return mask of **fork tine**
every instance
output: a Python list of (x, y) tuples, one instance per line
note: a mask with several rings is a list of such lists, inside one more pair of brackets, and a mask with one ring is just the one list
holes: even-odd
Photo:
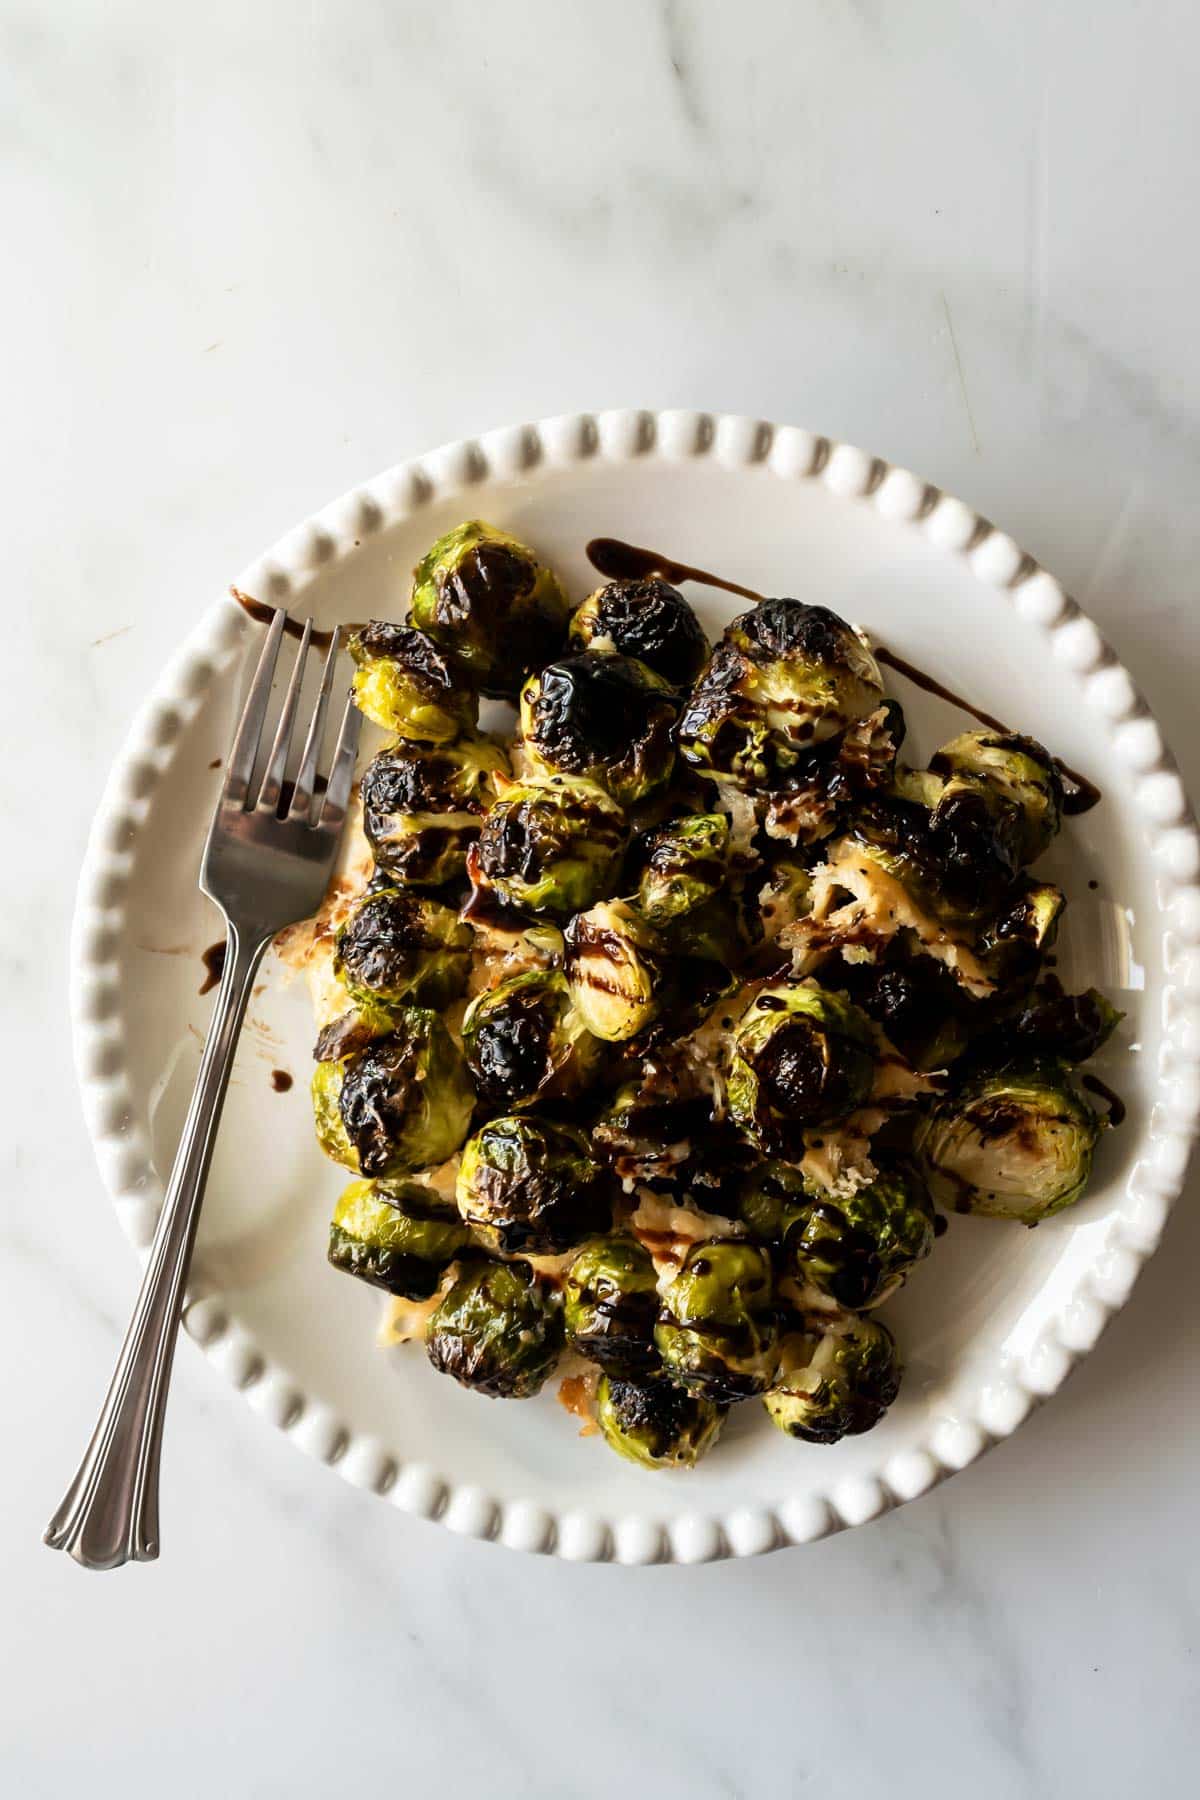
[(295, 778), (289, 817), (304, 822), (313, 822), (313, 798), (318, 760), (324, 733), (325, 722), (340, 647), (341, 627), (334, 627), (326, 658), (319, 692)]
[(322, 830), (339, 830), (343, 822), (349, 801), (362, 717), (351, 694), (347, 698), (321, 812), (317, 823)]
[(222, 803), (244, 806), (257, 754), (286, 617), (285, 610), (276, 609), (265, 639), (239, 724), (233, 748), (228, 761)]
[(258, 810), (272, 812), (278, 808), (307, 654), (312, 633), (312, 619), (306, 620), (293, 671), (284, 700), (257, 802)]

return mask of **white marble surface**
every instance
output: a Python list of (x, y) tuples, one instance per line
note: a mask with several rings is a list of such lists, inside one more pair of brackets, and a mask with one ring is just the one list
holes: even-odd
[(1200, 421), (1194, 9), (1022, 0), (987, 7), (948, 0), (742, 0), (742, 5), (365, 0), (164, 7), (143, 0), (1, 1), (0, 108), (4, 196), (6, 784), (3, 1083), (16, 1105), (1, 1144), (5, 1478), (0, 1486), (0, 1769), (12, 1796), (321, 1796), (358, 1787), (556, 1800), (626, 1791), (757, 1800), (812, 1793), (1000, 1797), (1190, 1793), (1199, 1753), (1195, 1263), (1200, 1229), (1191, 1192), (1126, 1312), (1062, 1394), (983, 1464), (876, 1526), (753, 1564), (635, 1572), (527, 1560), (408, 1521), (300, 1458), (236, 1401), (188, 1344), (180, 1351), (166, 1460), (164, 1560), (100, 1579), (40, 1547), (40, 1531), (90, 1423), (134, 1289), (134, 1266), (95, 1178), (72, 1086), (65, 1022), (65, 934), (87, 821), (128, 714), (190, 618), (256, 550), (354, 480), (445, 437), (539, 413), (618, 403), (728, 407), (840, 434), (921, 471), (1004, 523), (1090, 606), (1154, 699), (1196, 790)]

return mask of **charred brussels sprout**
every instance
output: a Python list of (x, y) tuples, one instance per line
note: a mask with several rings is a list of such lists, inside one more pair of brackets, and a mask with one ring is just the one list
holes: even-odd
[(357, 902), (335, 940), (334, 971), (355, 1001), (366, 1004), (443, 1006), (463, 991), (468, 976), (472, 934), (451, 909), (432, 899), (401, 888), (386, 888), (369, 893)]
[(367, 718), (406, 739), (430, 743), (446, 743), (474, 726), (478, 713), (478, 697), (462, 672), (423, 632), (384, 621), (373, 621), (350, 637), (349, 648), (356, 665), (352, 686), (356, 704)]
[(391, 1293), (416, 1301), (433, 1295), (443, 1272), (465, 1247), (470, 1237), (455, 1208), (431, 1189), (415, 1181), (387, 1183), (360, 1180), (349, 1183), (339, 1199), (331, 1222), (328, 1255), (333, 1266)]
[(570, 607), (557, 577), (514, 537), (480, 521), (467, 521), (437, 540), (415, 568), (410, 620), (467, 669), (475, 684), (487, 694), (514, 700), (526, 675), (551, 659), (563, 643)]
[(765, 1249), (740, 1240), (719, 1240), (694, 1244), (663, 1295), (663, 1307), (655, 1332), (655, 1342), (667, 1375), (681, 1386), (717, 1402), (733, 1401), (764, 1392), (774, 1380), (777, 1327), (773, 1304), (771, 1261)]
[(464, 1148), (455, 1187), (461, 1217), (486, 1247), (500, 1253), (556, 1254), (568, 1250), (609, 1223), (610, 1211), (607, 1177), (591, 1156), (586, 1135), (575, 1127), (530, 1115), (508, 1115), (493, 1119), (476, 1132)]
[(914, 1265), (928, 1255), (934, 1242), (934, 1213), (925, 1185), (914, 1169), (901, 1165), (880, 1171), (875, 1180), (843, 1198), (811, 1197), (784, 1223), (780, 1255), (789, 1275), (845, 1308), (863, 1309), (879, 1304)]
[(648, 1253), (635, 1239), (618, 1234), (595, 1239), (584, 1246), (566, 1274), (563, 1290), (565, 1328), (569, 1346), (612, 1373), (634, 1375), (649, 1371), (659, 1362), (652, 1340), (659, 1307), (654, 1266)]
[(544, 781), (523, 781), (509, 785), (484, 818), (478, 843), (468, 860), (468, 871), (476, 886), (491, 892), (503, 905), (562, 918), (585, 909), (610, 891), (617, 878), (627, 833), (622, 811), (603, 789), (590, 781), (559, 779)]
[(825, 990), (810, 980), (786, 980), (760, 991), (735, 1029), (727, 1093), (729, 1112), (739, 1127), (770, 1155), (802, 1156), (805, 1129), (838, 1121), (866, 1102), (874, 1078), (873, 1041), (868, 1019), (842, 995)]
[(965, 1056), (956, 1067), (956, 1075), (965, 1069), (998, 1071), (1009, 1066), (1036, 1060), (1056, 1059), (1069, 1064), (1079, 1064), (1091, 1058), (1104, 1045), (1124, 1015), (1096, 990), (1091, 988), (1082, 994), (1038, 995), (1019, 1012), (983, 1032), (972, 1041)]
[(838, 736), (876, 710), (883, 698), (882, 680), (874, 656), (850, 626), (829, 609), (790, 599), (768, 599), (732, 622), (702, 675), (679, 725), (679, 747), (685, 761), (702, 772), (729, 777), (749, 787), (780, 787), (813, 745)]
[(558, 774), (595, 781), (623, 806), (642, 800), (670, 778), (675, 760), (673, 737), (679, 702), (668, 684), (639, 662), (622, 656), (585, 652), (550, 664), (528, 680), (521, 693), (520, 726), (524, 754), (538, 774)]
[(892, 1334), (876, 1318), (844, 1313), (832, 1318), (811, 1318), (806, 1330), (787, 1334), (782, 1342), (778, 1382), (763, 1400), (772, 1422), (788, 1435), (815, 1443), (831, 1444), (848, 1435), (862, 1434), (876, 1425), (898, 1394), (901, 1371)]
[(447, 1292), (427, 1323), (426, 1350), (434, 1369), (453, 1377), (463, 1386), (490, 1397), (521, 1399), (538, 1393), (561, 1353), (563, 1332), (561, 1308), (525, 1263), (488, 1261), (468, 1267)]
[(1026, 987), (1035, 979), (1045, 955), (1053, 944), (1066, 902), (1062, 891), (1052, 884), (1025, 882), (1008, 896), (1001, 912), (985, 927), (980, 939), (980, 954), (990, 973), (1008, 989)]
[(1040, 744), (1028, 737), (979, 730), (962, 733), (939, 749), (930, 760), (930, 771), (944, 783), (933, 807), (932, 818), (935, 829), (965, 800), (979, 804), (994, 817), (1003, 808), (1011, 818), (1012, 852), (1017, 867), (1032, 862), (1046, 849), (1060, 828), (1063, 798), (1062, 783), (1053, 759)]
[(686, 915), (691, 915), (715, 898), (728, 883), (730, 826), (728, 816), (717, 813), (681, 817), (652, 831), (646, 843), (646, 858), (639, 882), (638, 903), (643, 916), (653, 925), (663, 926)]
[(611, 649), (624, 656), (636, 659), (677, 688), (687, 688), (694, 682), (708, 656), (708, 641), (692, 607), (678, 590), (660, 578), (613, 582), (594, 591), (575, 612), (570, 622), (570, 637), (579, 648)]
[(1070, 1085), (1060, 1064), (1033, 1063), (971, 1080), (958, 1093), (939, 1102), (917, 1128), (916, 1147), (934, 1199), (955, 1211), (1016, 1220), (1032, 1226), (1075, 1203), (1085, 1191), (1102, 1122)]
[(584, 1023), (597, 1039), (618, 1043), (633, 1037), (651, 1021), (659, 1010), (661, 939), (625, 901), (602, 901), (571, 919), (565, 934), (565, 970), (572, 998)]
[(508, 978), (474, 999), (463, 1020), (464, 1050), (482, 1102), (509, 1108), (535, 1103), (538, 1099), (571, 1099), (586, 1087), (597, 1070), (602, 1050), (573, 1001), (564, 975), (558, 970), (535, 970)]
[(772, 865), (758, 893), (758, 916), (763, 938), (768, 942), (774, 942), (782, 931), (809, 911), (812, 881), (811, 872), (800, 864), (784, 859)]
[(319, 1062), (313, 1077), (312, 1092), (318, 1141), (328, 1156), (365, 1176), (386, 1178), (434, 1166), (456, 1152), (466, 1136), (476, 1098), (466, 1066), (447, 1029), (433, 1011), (405, 1007), (396, 1011), (391, 1034), (340, 1060)]
[(634, 1381), (605, 1376), (598, 1386), (595, 1417), (606, 1442), (617, 1453), (645, 1468), (690, 1468), (716, 1444), (728, 1407), (684, 1390), (671, 1381), (662, 1378)]
[(507, 776), (510, 768), (505, 753), (487, 737), (470, 734), (450, 744), (431, 745), (401, 741), (379, 755), (369, 764), (362, 781), (364, 829), (378, 866), (405, 885), (439, 887), (463, 874), (467, 849), (478, 838), (483, 814), (495, 798), (497, 775)]

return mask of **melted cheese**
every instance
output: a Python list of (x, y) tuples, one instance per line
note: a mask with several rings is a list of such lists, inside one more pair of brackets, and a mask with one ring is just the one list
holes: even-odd
[[(793, 950), (796, 973), (806, 973), (810, 964), (829, 951), (839, 950), (850, 960), (872, 960), (879, 946), (904, 930), (911, 932), (924, 952), (944, 964), (970, 993), (980, 998), (993, 992), (995, 983), (976, 954), (921, 908), (903, 884), (847, 839), (834, 846), (826, 863), (814, 871), (809, 914), (782, 932), (780, 940)], [(839, 904), (839, 895), (849, 893), (850, 899)]]

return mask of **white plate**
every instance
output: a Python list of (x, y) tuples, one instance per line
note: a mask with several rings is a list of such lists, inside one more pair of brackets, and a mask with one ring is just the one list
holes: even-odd
[[(578, 1559), (697, 1561), (813, 1539), (917, 1495), (1015, 1429), (1038, 1399), (1053, 1392), (1126, 1298), (1179, 1190), (1200, 1108), (1200, 851), (1188, 801), (1154, 720), (1097, 632), (1045, 571), (961, 503), (851, 447), (732, 416), (620, 412), (515, 427), (398, 467), (330, 507), (236, 579), (239, 589), (329, 621), (403, 615), (409, 569), (431, 539), (464, 516), (483, 516), (535, 544), (581, 598), (595, 582), (582, 551), (591, 535), (620, 535), (766, 591), (826, 603), (1098, 780), (1104, 803), (1068, 826), (1045, 865), (1071, 896), (1058, 967), (1070, 986), (1097, 983), (1128, 1013), (1099, 1066), (1129, 1101), (1128, 1123), (1104, 1138), (1088, 1196), (1034, 1234), (1004, 1223), (958, 1219), (889, 1310), (908, 1365), (900, 1399), (878, 1430), (830, 1449), (793, 1443), (768, 1427), (758, 1407), (736, 1408), (719, 1449), (691, 1474), (646, 1474), (586, 1439), (548, 1391), (523, 1405), (488, 1402), (433, 1374), (418, 1348), (377, 1350), (378, 1296), (326, 1266), (326, 1223), (342, 1178), (314, 1146), (306, 1093), (313, 1028), (304, 992), (267, 959), (235, 1070), (202, 1221), (188, 1329), (258, 1411), (352, 1481), (460, 1532)], [(104, 794), (82, 874), (73, 941), (73, 1003), (78, 1076), (102, 1174), (133, 1243), (147, 1245), (196, 1068), (209, 1002), (199, 997), (201, 950), (218, 935), (217, 917), (195, 888), (199, 851), (258, 629), (225, 597), (203, 617), (140, 713)], [(968, 721), (894, 677), (918, 759)], [(696, 587), (690, 593), (712, 635), (740, 604)], [(296, 1077), (290, 1094), (271, 1090), (273, 1068)]]

